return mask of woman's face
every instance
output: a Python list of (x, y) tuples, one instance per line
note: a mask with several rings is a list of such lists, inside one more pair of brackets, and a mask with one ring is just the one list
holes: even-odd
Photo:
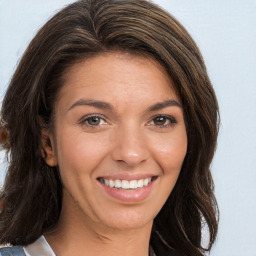
[(55, 134), (49, 134), (53, 147), (46, 150), (48, 154), (46, 161), (50, 165), (58, 165), (63, 185), (63, 202), (62, 215), (81, 219), (90, 225), (97, 224), (116, 229), (129, 229), (138, 228), (151, 224), (153, 220), (169, 196), (177, 180), (187, 149), (187, 138), (182, 108), (179, 98), (173, 89), (172, 82), (162, 66), (153, 60), (148, 58), (115, 52), (95, 57), (73, 65), (66, 73), (64, 85), (59, 94), (55, 108)]

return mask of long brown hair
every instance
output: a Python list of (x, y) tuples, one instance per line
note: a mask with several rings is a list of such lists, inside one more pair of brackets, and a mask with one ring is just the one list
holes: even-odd
[[(151, 238), (151, 243), (157, 255), (204, 255), (211, 247), (217, 235), (218, 219), (218, 210), (213, 190), (213, 182), (209, 168), (215, 151), (219, 124), (218, 104), (201, 55), (195, 43), (185, 29), (176, 19), (156, 5), (144, 0), (82, 0), (69, 5), (58, 13), (41, 28), (26, 50), (14, 74), (4, 99), (1, 112), (1, 126), (9, 133), (4, 146), (9, 152), (10, 160), (4, 186), (1, 193), (0, 243), (10, 243), (14, 245), (26, 245), (31, 243), (44, 233), (52, 229), (58, 221), (61, 208), (62, 190), (61, 181), (57, 168), (47, 166), (42, 156), (41, 148), (41, 134), (42, 126), (49, 128), (53, 126), (55, 101), (62, 84), (62, 78), (65, 71), (76, 62), (96, 55), (115, 50), (144, 55), (155, 59), (165, 68), (172, 80), (182, 102), (188, 138), (188, 149), (177, 184), (160, 212), (154, 220)], [(202, 227), (206, 223), (209, 231), (209, 243), (207, 248), (202, 248), (201, 241)]]

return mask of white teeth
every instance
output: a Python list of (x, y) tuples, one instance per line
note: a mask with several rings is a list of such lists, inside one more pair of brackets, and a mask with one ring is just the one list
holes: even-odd
[(130, 189), (136, 189), (137, 187), (137, 180), (134, 180), (130, 181)]
[(122, 186), (120, 186), (124, 189), (129, 189), (130, 187), (130, 185), (128, 181), (126, 180), (122, 180)]
[(142, 188), (144, 184), (143, 178), (142, 180), (141, 178), (138, 182), (137, 186), (140, 188)]
[(143, 184), (145, 186), (147, 186), (149, 183), (149, 179), (144, 179)]
[(104, 178), (105, 185), (109, 186), (110, 187), (114, 187), (114, 185), (115, 185), (113, 180), (110, 179), (109, 181), (109, 185), (107, 185), (107, 183), (105, 179)]
[(118, 180), (106, 179), (100, 178), (99, 180), (104, 184), (109, 187), (114, 187), (119, 189), (128, 190), (135, 190), (139, 188), (141, 188), (147, 186), (150, 182), (151, 184), (152, 179), (151, 177), (149, 178), (137, 180), (133, 180), (129, 181), (125, 180)]
[(122, 186), (122, 184), (120, 180), (115, 180), (114, 185), (116, 188), (121, 188)]

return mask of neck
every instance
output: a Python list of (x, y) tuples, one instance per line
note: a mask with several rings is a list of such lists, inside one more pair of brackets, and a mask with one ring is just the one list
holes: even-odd
[(62, 210), (59, 221), (55, 229), (45, 234), (46, 239), (57, 256), (59, 255), (63, 256), (70, 255), (82, 256), (86, 255), (109, 256), (126, 256), (130, 255), (137, 256), (149, 256), (149, 242), (153, 222), (147, 224), (140, 228), (136, 229), (116, 229), (110, 228), (96, 222), (94, 223), (88, 222), (87, 217), (74, 215), (66, 214)]
[(107, 255), (115, 256), (119, 255), (126, 256), (130, 255), (137, 256), (149, 256), (149, 245), (150, 233), (151, 229), (147, 229), (147, 236), (145, 236), (145, 230), (137, 229), (139, 230), (124, 230), (126, 231), (118, 230), (120, 231), (114, 230), (91, 230), (87, 228), (83, 228), (71, 225), (72, 226), (66, 227), (58, 226), (53, 232), (44, 235), (46, 238), (56, 255), (66, 256), (67, 255), (71, 255), (82, 256), (86, 255), (109, 256)]

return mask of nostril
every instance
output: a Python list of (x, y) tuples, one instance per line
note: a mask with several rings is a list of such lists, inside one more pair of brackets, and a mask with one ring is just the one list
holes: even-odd
[(112, 159), (121, 163), (125, 163), (130, 166), (138, 165), (139, 164), (147, 160), (149, 156), (150, 155), (148, 150), (143, 132), (135, 125), (131, 125), (129, 122), (129, 125), (124, 125), (118, 129), (117, 133), (115, 135), (115, 141), (114, 145), (112, 149)]
[(136, 165), (146, 161), (147, 160), (149, 155), (146, 149), (142, 148), (132, 148), (127, 147), (123, 146), (125, 147), (115, 149), (112, 154), (113, 160), (114, 160), (121, 163), (125, 163), (128, 165)]

